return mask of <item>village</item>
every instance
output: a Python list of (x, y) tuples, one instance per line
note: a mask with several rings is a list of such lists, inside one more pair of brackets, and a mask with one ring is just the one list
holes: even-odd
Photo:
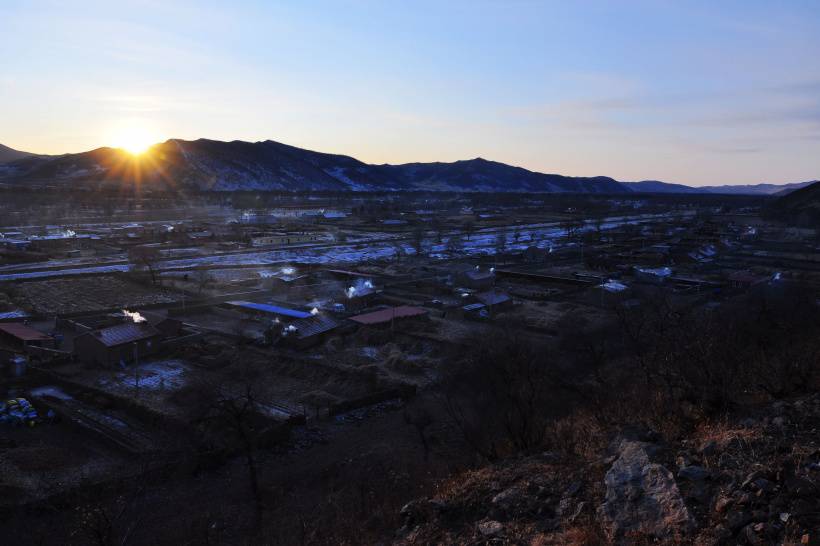
[[(0, 420), (4, 508), (28, 505), (91, 484), (103, 484), (134, 473), (139, 464), (166, 464), (169, 457), (195, 450), (218, 462), (244, 450), (235, 430), (215, 417), (227, 401), (248, 403), (246, 418), (254, 431), (254, 450), (290, 454), (334, 441), (327, 428), (339, 431), (377, 415), (399, 411), (435, 388), (450, 356), (476, 335), (488, 340), (510, 333), (544, 343), (558, 355), (567, 332), (592, 331), (612, 320), (619, 309), (637, 307), (656, 295), (712, 310), (751, 290), (776, 290), (795, 282), (817, 286), (820, 257), (812, 236), (761, 217), (760, 204), (751, 198), (679, 199), (671, 205), (640, 196), (582, 198), (523, 199), (508, 205), (486, 206), (462, 196), (439, 202), (422, 195), (401, 201), (379, 195), (357, 200), (300, 203), (262, 209), (203, 208), (195, 219), (189, 210), (172, 219), (64, 222), (41, 226), (0, 226), (0, 371), (4, 376)], [(443, 429), (441, 443), (457, 442)]]

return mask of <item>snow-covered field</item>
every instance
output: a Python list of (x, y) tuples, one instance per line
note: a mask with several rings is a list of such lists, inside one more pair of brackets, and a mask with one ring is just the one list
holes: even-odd
[[(387, 260), (395, 257), (398, 247), (408, 256), (416, 253), (408, 240), (377, 240), (332, 246), (301, 247), (264, 251), (255, 251), (165, 260), (161, 262), (161, 270), (186, 269), (200, 267), (225, 267), (254, 265), (265, 266), (280, 264), (352, 264), (371, 261)], [(486, 228), (475, 232), (468, 239), (463, 235), (458, 256), (494, 255), (499, 245), (499, 230), (505, 234), (504, 252), (520, 251), (530, 246), (559, 248), (559, 240), (565, 239), (565, 231), (558, 223), (532, 224), (506, 228)], [(125, 272), (129, 270), (129, 265), (120, 264), (116, 265), (103, 265), (48, 271), (31, 271), (1, 274), (0, 281), (93, 273)], [(638, 224), (669, 217), (668, 214), (647, 215), (609, 217), (600, 227), (605, 230), (628, 224)], [(442, 243), (437, 243), (428, 237), (423, 244), (424, 252), (434, 258), (448, 258), (453, 257), (447, 243), (450, 234), (444, 234)], [(581, 231), (589, 231), (594, 229), (593, 223), (589, 221)], [(385, 234), (380, 239), (396, 238), (395, 234)]]
[(116, 373), (112, 377), (99, 379), (102, 386), (123, 389), (132, 389), (136, 388), (150, 390), (177, 390), (185, 385), (184, 375), (187, 369), (184, 363), (178, 360), (165, 360), (140, 364), (136, 370), (132, 367)]

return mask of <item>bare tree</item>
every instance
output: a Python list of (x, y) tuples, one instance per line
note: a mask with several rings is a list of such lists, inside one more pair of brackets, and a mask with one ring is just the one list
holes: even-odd
[(497, 255), (503, 254), (506, 250), (507, 242), (506, 234), (503, 230), (496, 233), (495, 244), (495, 251)]
[(145, 496), (146, 492), (146, 483), (145, 475), (148, 469), (143, 465), (139, 477), (123, 482), (121, 492), (112, 498), (102, 498), (89, 492), (87, 499), (80, 498), (76, 503), (75, 510), (78, 516), (76, 530), (72, 534), (81, 536), (84, 542), (98, 546), (126, 546), (133, 543), (135, 531), (142, 525), (146, 510)]
[(194, 273), (195, 280), (199, 294), (201, 294), (207, 285), (210, 280), (210, 278), (207, 270), (203, 268), (197, 268)]
[(159, 251), (155, 247), (145, 246), (135, 246), (128, 251), (129, 261), (137, 267), (148, 271), (153, 285), (157, 283), (157, 266), (161, 256)]
[(215, 401), (207, 408), (205, 415), (200, 422), (226, 434), (230, 446), (235, 442), (239, 447), (246, 464), (250, 489), (255, 509), (255, 521), (257, 526), (261, 524), (263, 505), (259, 482), (256, 455), (260, 431), (257, 407), (254, 397), (252, 384), (248, 382), (244, 386), (241, 394), (225, 394), (216, 389)]
[(463, 230), (466, 236), (466, 239), (469, 241), (476, 230), (475, 221), (471, 219), (464, 221)]
[(565, 220), (561, 223), (562, 227), (564, 230), (567, 238), (571, 239), (583, 228), (584, 224), (582, 220), (573, 217)]
[(430, 407), (421, 402), (416, 402), (415, 404), (406, 408), (403, 415), (405, 422), (409, 425), (413, 426), (417, 433), (423, 448), (425, 461), (429, 461), (429, 456), (430, 448), (425, 431), (435, 422), (434, 414)]
[(391, 242), (392, 247), (393, 246), (395, 258), (396, 262), (400, 262), (402, 258), (406, 255), (405, 249), (401, 241), (396, 240)]
[(449, 254), (454, 255), (460, 254), (462, 251), (464, 246), (464, 242), (460, 234), (454, 234), (451, 234), (446, 243), (446, 248)]
[(547, 361), (542, 357), (543, 353), (526, 340), (510, 332), (504, 332), (490, 340), (484, 337), (465, 339), (466, 353), (447, 370), (441, 386), (442, 402), (451, 420), (462, 433), (465, 440), (479, 455), (489, 460), (496, 460), (506, 454), (531, 452), (542, 447), (546, 438), (547, 426), (556, 409), (551, 391), (552, 384)]
[(417, 257), (421, 257), (423, 250), (424, 238), (425, 234), (423, 228), (420, 226), (416, 226), (413, 230), (411, 236), (412, 237), (411, 241)]

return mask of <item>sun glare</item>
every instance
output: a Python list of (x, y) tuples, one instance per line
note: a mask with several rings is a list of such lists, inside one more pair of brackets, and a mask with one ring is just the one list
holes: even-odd
[(155, 141), (154, 137), (147, 131), (140, 129), (133, 128), (122, 132), (116, 140), (115, 146), (121, 148), (134, 155), (139, 155), (145, 152)]

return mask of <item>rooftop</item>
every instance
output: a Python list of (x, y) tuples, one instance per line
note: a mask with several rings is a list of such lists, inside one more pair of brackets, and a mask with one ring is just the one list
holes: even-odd
[(475, 298), (479, 300), (482, 303), (489, 306), (497, 305), (509, 301), (510, 299), (509, 295), (500, 291), (493, 290), (489, 291), (475, 294)]
[(292, 325), (297, 329), (296, 334), (298, 338), (304, 338), (323, 333), (337, 328), (341, 323), (330, 315), (324, 314), (319, 314), (308, 318), (302, 319), (295, 321)]
[(311, 317), (311, 313), (309, 312), (291, 309), (274, 305), (243, 301), (230, 301), (226, 303), (236, 307), (253, 310), (265, 313), (278, 315), (298, 319), (303, 319)]
[(0, 324), (0, 331), (12, 336), (23, 341), (42, 341), (51, 340), (51, 337), (33, 328), (21, 323), (7, 323), (3, 324)]
[(109, 347), (113, 347), (146, 339), (153, 337), (158, 336), (159, 332), (152, 326), (146, 322), (137, 323), (129, 322), (93, 331), (88, 333)]
[(406, 318), (420, 316), (427, 314), (426, 310), (418, 307), (406, 306), (398, 306), (400, 307), (388, 308), (377, 311), (350, 317), (350, 320), (360, 324), (367, 325), (381, 324), (396, 319)]

